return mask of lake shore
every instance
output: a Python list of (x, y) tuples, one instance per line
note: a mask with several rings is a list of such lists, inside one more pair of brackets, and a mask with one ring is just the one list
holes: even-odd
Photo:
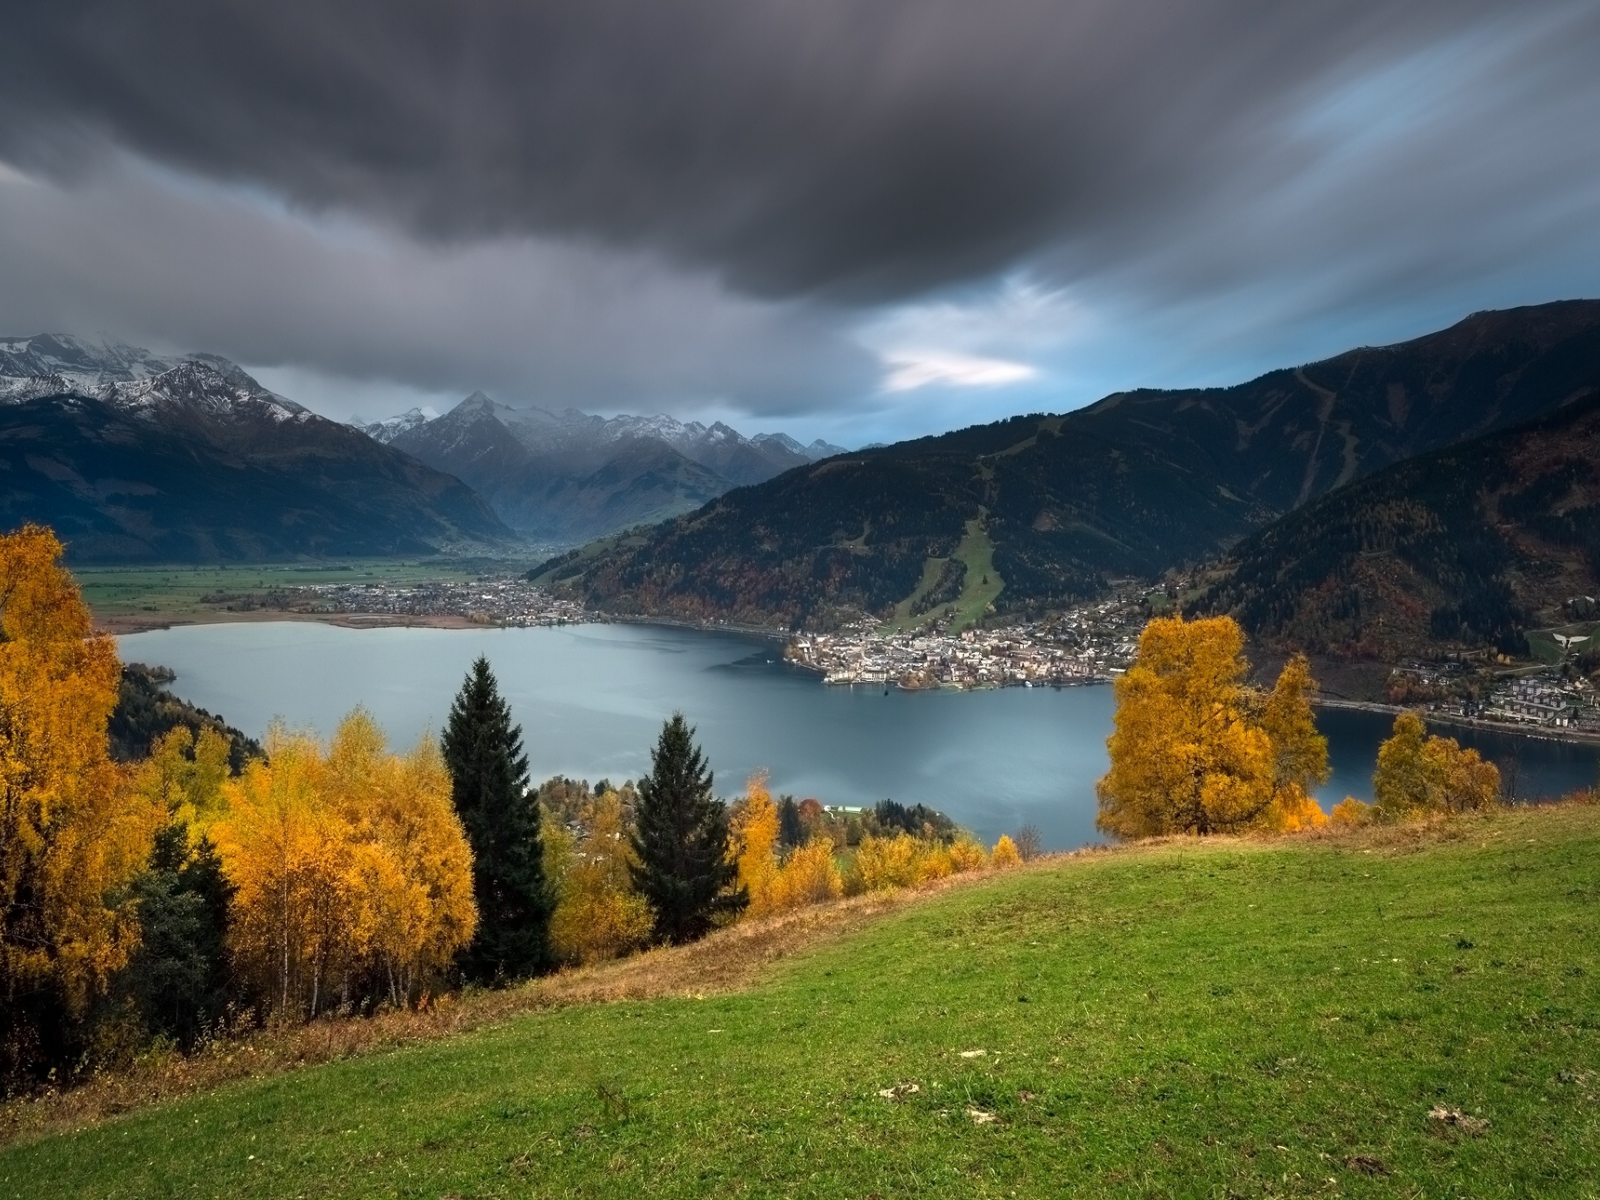
[(483, 629), (499, 627), (493, 622), (483, 622), (448, 614), (409, 616), (388, 614), (332, 613), (308, 613), (285, 610), (259, 609), (241, 612), (121, 614), (95, 617), (94, 629), (116, 636), (189, 626), (289, 622), (317, 623), (353, 629), (388, 628)]
[(1600, 735), (1582, 731), (1520, 725), (1478, 719), (1377, 702), (1358, 701), (1332, 697), (1317, 696), (1312, 698), (1313, 707), (1398, 715), (1408, 711), (1416, 711), (1429, 723), (1546, 741), (1588, 745), (1600, 745)]
[[(323, 613), (263, 608), (238, 611), (96, 615), (95, 629), (116, 636), (189, 626), (247, 624), (279, 622), (315, 623), (348, 629), (408, 628), (454, 630), (481, 630), (505, 627), (502, 623), (449, 614)], [(589, 621), (565, 624), (620, 624), (669, 628), (752, 637), (781, 645), (788, 643), (790, 634), (773, 628), (729, 622), (716, 623), (675, 618), (595, 613)], [(1424, 711), (1422, 715), (1430, 723), (1537, 740), (1600, 747), (1600, 735), (1581, 731), (1524, 726)], [(1311, 700), (1315, 707), (1396, 715), (1409, 710), (1406, 706), (1320, 695)], [(991, 684), (982, 686), (936, 687), (918, 690), (978, 691), (1006, 685)], [(821, 673), (803, 663), (791, 663), (807, 673), (823, 678)]]

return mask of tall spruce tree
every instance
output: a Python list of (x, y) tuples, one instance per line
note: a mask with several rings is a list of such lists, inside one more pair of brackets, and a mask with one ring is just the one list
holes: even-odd
[(638, 782), (637, 830), (632, 841), (639, 861), (632, 869), (635, 884), (648, 901), (655, 915), (654, 937), (677, 945), (706, 935), (721, 915), (740, 912), (749, 902), (743, 888), (734, 889), (738, 869), (728, 858), (728, 814), (726, 806), (712, 796), (713, 777), (681, 713), (666, 722), (652, 755), (652, 773)]
[(501, 696), (487, 659), (480, 656), (473, 664), (451, 708), (441, 747), (452, 778), (452, 797), (473, 851), (474, 892), (478, 911), (477, 933), (461, 960), (467, 978), (486, 983), (508, 982), (542, 972), (550, 967), (549, 926), (552, 906), (543, 870), (540, 816), (536, 795), (529, 789), (528, 760), (523, 751), (520, 727), (512, 724), (510, 709)]

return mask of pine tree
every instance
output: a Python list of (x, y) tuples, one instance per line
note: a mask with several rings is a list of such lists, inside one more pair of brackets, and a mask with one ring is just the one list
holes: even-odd
[(726, 806), (712, 796), (713, 777), (681, 714), (675, 714), (664, 726), (653, 754), (651, 774), (639, 782), (635, 851), (640, 861), (633, 868), (634, 882), (655, 913), (654, 938), (677, 944), (698, 938), (710, 931), (719, 916), (741, 912), (749, 900), (743, 888), (734, 889), (738, 868), (727, 858), (729, 821)]
[(786, 847), (797, 848), (804, 844), (806, 839), (798, 805), (792, 796), (785, 795), (781, 799), (779, 805), (780, 835), (780, 843)]
[(522, 747), (520, 727), (514, 726), (487, 659), (481, 656), (474, 662), (450, 711), (441, 747), (452, 778), (452, 799), (473, 850), (474, 893), (478, 911), (477, 934), (462, 959), (468, 977), (483, 982), (506, 981), (537, 974), (550, 966), (549, 927), (552, 905), (544, 877), (539, 808), (529, 786), (528, 761)]

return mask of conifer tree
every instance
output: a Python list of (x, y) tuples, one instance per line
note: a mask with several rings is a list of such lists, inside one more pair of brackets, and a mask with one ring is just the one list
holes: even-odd
[(804, 827), (801, 818), (798, 805), (792, 796), (784, 795), (779, 801), (780, 843), (785, 847), (796, 848), (804, 844), (806, 840)]
[(739, 913), (749, 902), (744, 888), (735, 888), (738, 867), (728, 858), (729, 820), (726, 806), (712, 796), (713, 777), (682, 715), (676, 713), (664, 726), (652, 755), (652, 772), (638, 783), (637, 831), (633, 843), (639, 862), (632, 868), (636, 886), (649, 902), (655, 915), (654, 938), (676, 944), (693, 940), (709, 932), (720, 915)]
[(473, 851), (474, 892), (478, 913), (477, 934), (462, 958), (467, 977), (483, 982), (506, 981), (537, 974), (550, 966), (549, 927), (552, 906), (544, 875), (539, 806), (529, 787), (528, 761), (523, 751), (520, 728), (512, 724), (509, 706), (503, 700), (487, 659), (481, 656), (473, 664), (451, 708), (441, 747), (452, 778), (452, 797)]

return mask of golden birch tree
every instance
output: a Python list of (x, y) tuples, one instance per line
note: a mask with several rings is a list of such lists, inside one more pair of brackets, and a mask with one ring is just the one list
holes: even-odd
[(81, 1013), (89, 1001), (126, 962), (139, 934), (127, 885), (141, 871), (165, 811), (135, 789), (108, 757), (107, 723), (118, 696), (120, 666), (110, 637), (92, 632), (90, 614), (71, 575), (57, 564), (63, 548), (50, 530), (31, 525), (0, 539), (0, 1036), (15, 1061), (0, 1065), (6, 1071), (25, 1069), (42, 1022), (61, 1022)]

